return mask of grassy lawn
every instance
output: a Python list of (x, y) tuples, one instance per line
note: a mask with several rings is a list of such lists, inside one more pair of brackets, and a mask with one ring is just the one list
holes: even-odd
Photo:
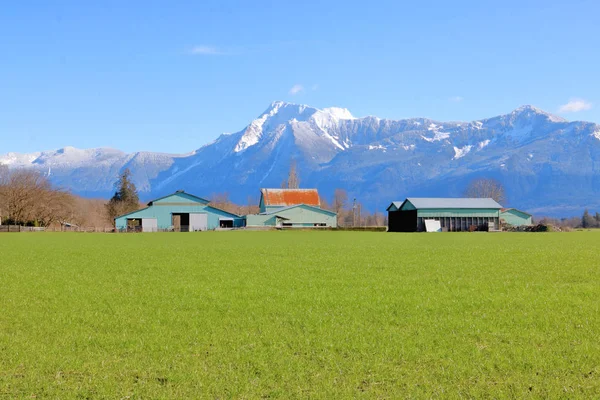
[(328, 398), (594, 398), (600, 393), (600, 231), (564, 233), (503, 233), (400, 234), (345, 232), (232, 232), (164, 234), (0, 234), (0, 398)]

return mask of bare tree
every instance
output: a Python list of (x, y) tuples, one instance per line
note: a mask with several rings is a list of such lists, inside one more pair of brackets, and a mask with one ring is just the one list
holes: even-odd
[(2, 222), (2, 218), (7, 216), (5, 214), (7, 211), (5, 192), (6, 184), (8, 183), (9, 175), (8, 166), (4, 165), (5, 164), (0, 164), (0, 225)]
[(27, 170), (18, 170), (10, 172), (8, 181), (4, 188), (4, 195), (7, 211), (7, 216), (10, 221), (15, 224), (25, 224), (35, 220), (36, 207), (44, 196), (45, 192), (51, 189), (49, 182), (37, 171)]
[(343, 225), (344, 219), (344, 211), (347, 205), (348, 198), (347, 193), (344, 189), (335, 189), (334, 193), (333, 204), (333, 210), (337, 215), (337, 222), (339, 226)]
[(221, 193), (213, 194), (210, 199), (210, 205), (216, 208), (218, 208), (228, 212), (236, 214), (240, 214), (241, 207), (238, 205), (233, 203), (229, 198), (229, 194), (225, 192), (226, 193)]
[(290, 189), (298, 189), (299, 187), (300, 180), (299, 179), (297, 168), (297, 163), (295, 159), (291, 161), (290, 168), (288, 176), (287, 187)]
[(501, 183), (494, 179), (486, 178), (480, 178), (474, 180), (470, 182), (465, 192), (465, 197), (482, 198), (493, 198), (496, 202), (501, 203), (505, 201), (505, 192), (504, 188)]
[(319, 200), (320, 208), (325, 210), (329, 210), (333, 211), (333, 209), (332, 207), (324, 197), (320, 196), (319, 195)]
[(0, 186), (2, 210), (10, 223), (24, 225), (29, 224), (38, 225), (46, 227), (54, 223), (63, 220), (74, 212), (73, 206), (74, 202), (73, 196), (67, 192), (53, 188), (48, 179), (37, 171), (22, 169), (8, 172), (4, 170), (0, 179)]
[(260, 210), (259, 205), (259, 201), (256, 197), (252, 196), (248, 196), (247, 199), (247, 203), (246, 207), (241, 213), (241, 215), (254, 214), (258, 214)]
[(73, 227), (80, 227), (109, 228), (113, 226), (113, 223), (107, 219), (106, 200), (104, 199), (88, 199), (77, 196), (73, 196), (73, 202), (72, 213), (64, 218), (64, 223), (68, 223)]
[(0, 164), (0, 186), (4, 185), (6, 184), (8, 180), (9, 172), (8, 166), (1, 163)]
[(75, 203), (75, 199), (70, 193), (56, 189), (43, 192), (38, 200), (35, 212), (35, 220), (42, 226), (47, 227), (56, 224), (64, 225), (66, 223), (70, 223), (74, 219), (76, 214)]

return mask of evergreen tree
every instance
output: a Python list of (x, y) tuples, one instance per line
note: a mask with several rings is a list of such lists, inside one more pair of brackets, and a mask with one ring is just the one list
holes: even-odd
[(585, 210), (582, 217), (582, 227), (585, 228), (592, 228), (596, 226), (596, 222), (595, 218), (591, 215), (587, 209), (585, 209)]
[(125, 169), (120, 176), (118, 180), (115, 184), (115, 193), (106, 206), (109, 220), (113, 221), (115, 217), (139, 209), (139, 198), (137, 190), (131, 179), (131, 173), (129, 169)]

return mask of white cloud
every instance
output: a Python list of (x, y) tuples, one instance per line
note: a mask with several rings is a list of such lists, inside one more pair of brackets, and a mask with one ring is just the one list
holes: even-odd
[(193, 55), (221, 55), (225, 54), (225, 53), (212, 46), (203, 45), (199, 45), (192, 48), (189, 53)]
[(559, 112), (563, 113), (574, 112), (578, 112), (592, 109), (592, 104), (582, 99), (571, 99), (569, 102), (559, 107)]
[(454, 96), (449, 98), (449, 101), (457, 103), (461, 102), (465, 99), (463, 97), (459, 96)]
[(291, 95), (295, 95), (299, 93), (304, 91), (304, 87), (303, 86), (299, 84), (295, 84), (289, 91), (290, 96)]
[(311, 88), (312, 91), (317, 91), (319, 89), (319, 85), (317, 84), (313, 84)]

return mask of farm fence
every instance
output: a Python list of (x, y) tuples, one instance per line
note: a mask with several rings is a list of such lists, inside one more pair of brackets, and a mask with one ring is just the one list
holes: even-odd
[(91, 232), (113, 232), (115, 228), (99, 227), (34, 227), (30, 226), (10, 225), (0, 225), (0, 233), (6, 233), (29, 232)]

